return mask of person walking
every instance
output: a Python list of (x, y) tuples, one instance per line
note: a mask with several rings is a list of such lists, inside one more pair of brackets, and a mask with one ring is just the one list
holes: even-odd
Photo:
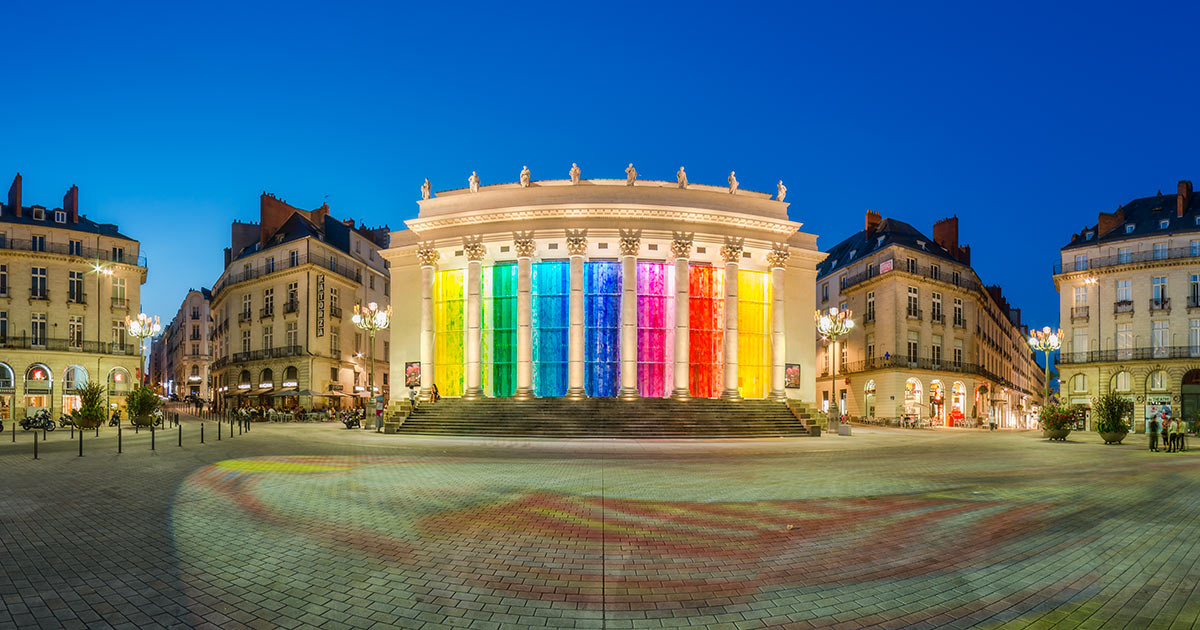
[(1157, 416), (1153, 416), (1150, 421), (1148, 426), (1149, 440), (1149, 450), (1152, 452), (1158, 452), (1158, 435), (1160, 428)]
[(1176, 436), (1178, 429), (1178, 422), (1175, 418), (1171, 418), (1165, 430), (1167, 443), (1166, 452), (1170, 453), (1175, 452), (1176, 442)]
[(1186, 422), (1182, 420), (1177, 420), (1175, 424), (1176, 429), (1173, 437), (1175, 441), (1175, 451), (1180, 452), (1184, 450), (1184, 439), (1186, 431)]
[(432, 386), (431, 395), (432, 402), (436, 402), (440, 399), (440, 395), (438, 387), (435, 382)]

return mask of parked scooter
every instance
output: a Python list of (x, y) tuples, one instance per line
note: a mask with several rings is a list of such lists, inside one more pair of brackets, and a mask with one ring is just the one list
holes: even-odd
[(65, 413), (60, 415), (58, 422), (59, 426), (63, 428), (72, 428), (70, 427), (78, 428), (72, 417), (68, 414)]
[(31, 417), (27, 417), (21, 420), (20, 424), (23, 430), (41, 430), (52, 431), (56, 429), (56, 424), (50, 416), (48, 409), (40, 409)]
[(114, 410), (109, 422), (109, 427), (119, 427), (121, 419), (120, 409)]

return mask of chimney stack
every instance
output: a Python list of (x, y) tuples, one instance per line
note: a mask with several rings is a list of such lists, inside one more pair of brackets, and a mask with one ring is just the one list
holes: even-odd
[(22, 217), (22, 177), (18, 172), (15, 177), (8, 193), (8, 206), (11, 212), (17, 217)]
[(79, 216), (78, 209), (78, 187), (74, 184), (66, 193), (63, 200), (63, 209), (67, 212), (70, 223), (78, 223)]
[(933, 226), (933, 240), (953, 256), (958, 257), (958, 220), (956, 215), (949, 218), (945, 218), (936, 222)]
[(1190, 204), (1193, 189), (1191, 181), (1185, 180), (1178, 181), (1177, 212), (1177, 217), (1183, 217)]
[(868, 209), (865, 216), (865, 231), (868, 238), (872, 236), (876, 231), (881, 222), (881, 217), (878, 213)]

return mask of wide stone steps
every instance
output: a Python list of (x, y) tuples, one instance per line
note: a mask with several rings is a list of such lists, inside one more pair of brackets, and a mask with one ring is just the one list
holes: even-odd
[(424, 403), (404, 421), (399, 430), (401, 434), (485, 436), (490, 437), (622, 438), (644, 439), (801, 437), (809, 435), (802, 421), (783, 403), (758, 400), (751, 401), (646, 399), (630, 401), (597, 398), (580, 400), (554, 399), (537, 399), (522, 401), (506, 398), (489, 398), (480, 400), (444, 399), (435, 404)]

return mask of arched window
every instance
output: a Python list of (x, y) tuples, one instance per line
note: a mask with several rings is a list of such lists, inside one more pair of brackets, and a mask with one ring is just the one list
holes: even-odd
[(10, 389), (14, 387), (14, 374), (12, 368), (8, 365), (4, 363), (0, 363), (0, 389)]
[(36, 363), (28, 366), (25, 376), (27, 384), (31, 382), (42, 383), (44, 382), (47, 386), (52, 381), (50, 369), (42, 363)]
[(298, 369), (294, 366), (289, 366), (285, 369), (284, 378), (286, 380), (293, 381), (298, 379)]
[(1161, 370), (1157, 370), (1150, 374), (1147, 379), (1147, 389), (1150, 391), (1154, 391), (1158, 392), (1167, 390), (1167, 375), (1165, 371)]
[(190, 372), (190, 376), (196, 377), (200, 376), (200, 372), (199, 367), (198, 365), (193, 365), (191, 368)]
[(1110, 383), (1111, 389), (1115, 392), (1129, 392), (1131, 389), (1131, 380), (1130, 373), (1126, 371), (1121, 371), (1113, 376)]
[(867, 382), (864, 391), (865, 394), (870, 395), (875, 394), (877, 389), (875, 380), (872, 379)]
[(1076, 374), (1071, 381), (1073, 392), (1082, 393), (1086, 393), (1088, 390), (1088, 379), (1086, 374)]
[(64, 388), (68, 390), (73, 390), (81, 388), (87, 385), (89, 378), (87, 370), (81, 366), (77, 365), (70, 365), (64, 373)]
[(239, 376), (239, 385), (251, 385), (251, 373), (247, 370), (242, 370)]
[(130, 388), (130, 380), (129, 373), (125, 368), (119, 367), (115, 367), (110, 372), (108, 378), (108, 386), (110, 393), (119, 393), (128, 392)]
[(273, 372), (269, 367), (261, 371), (259, 382), (259, 387), (273, 387)]

